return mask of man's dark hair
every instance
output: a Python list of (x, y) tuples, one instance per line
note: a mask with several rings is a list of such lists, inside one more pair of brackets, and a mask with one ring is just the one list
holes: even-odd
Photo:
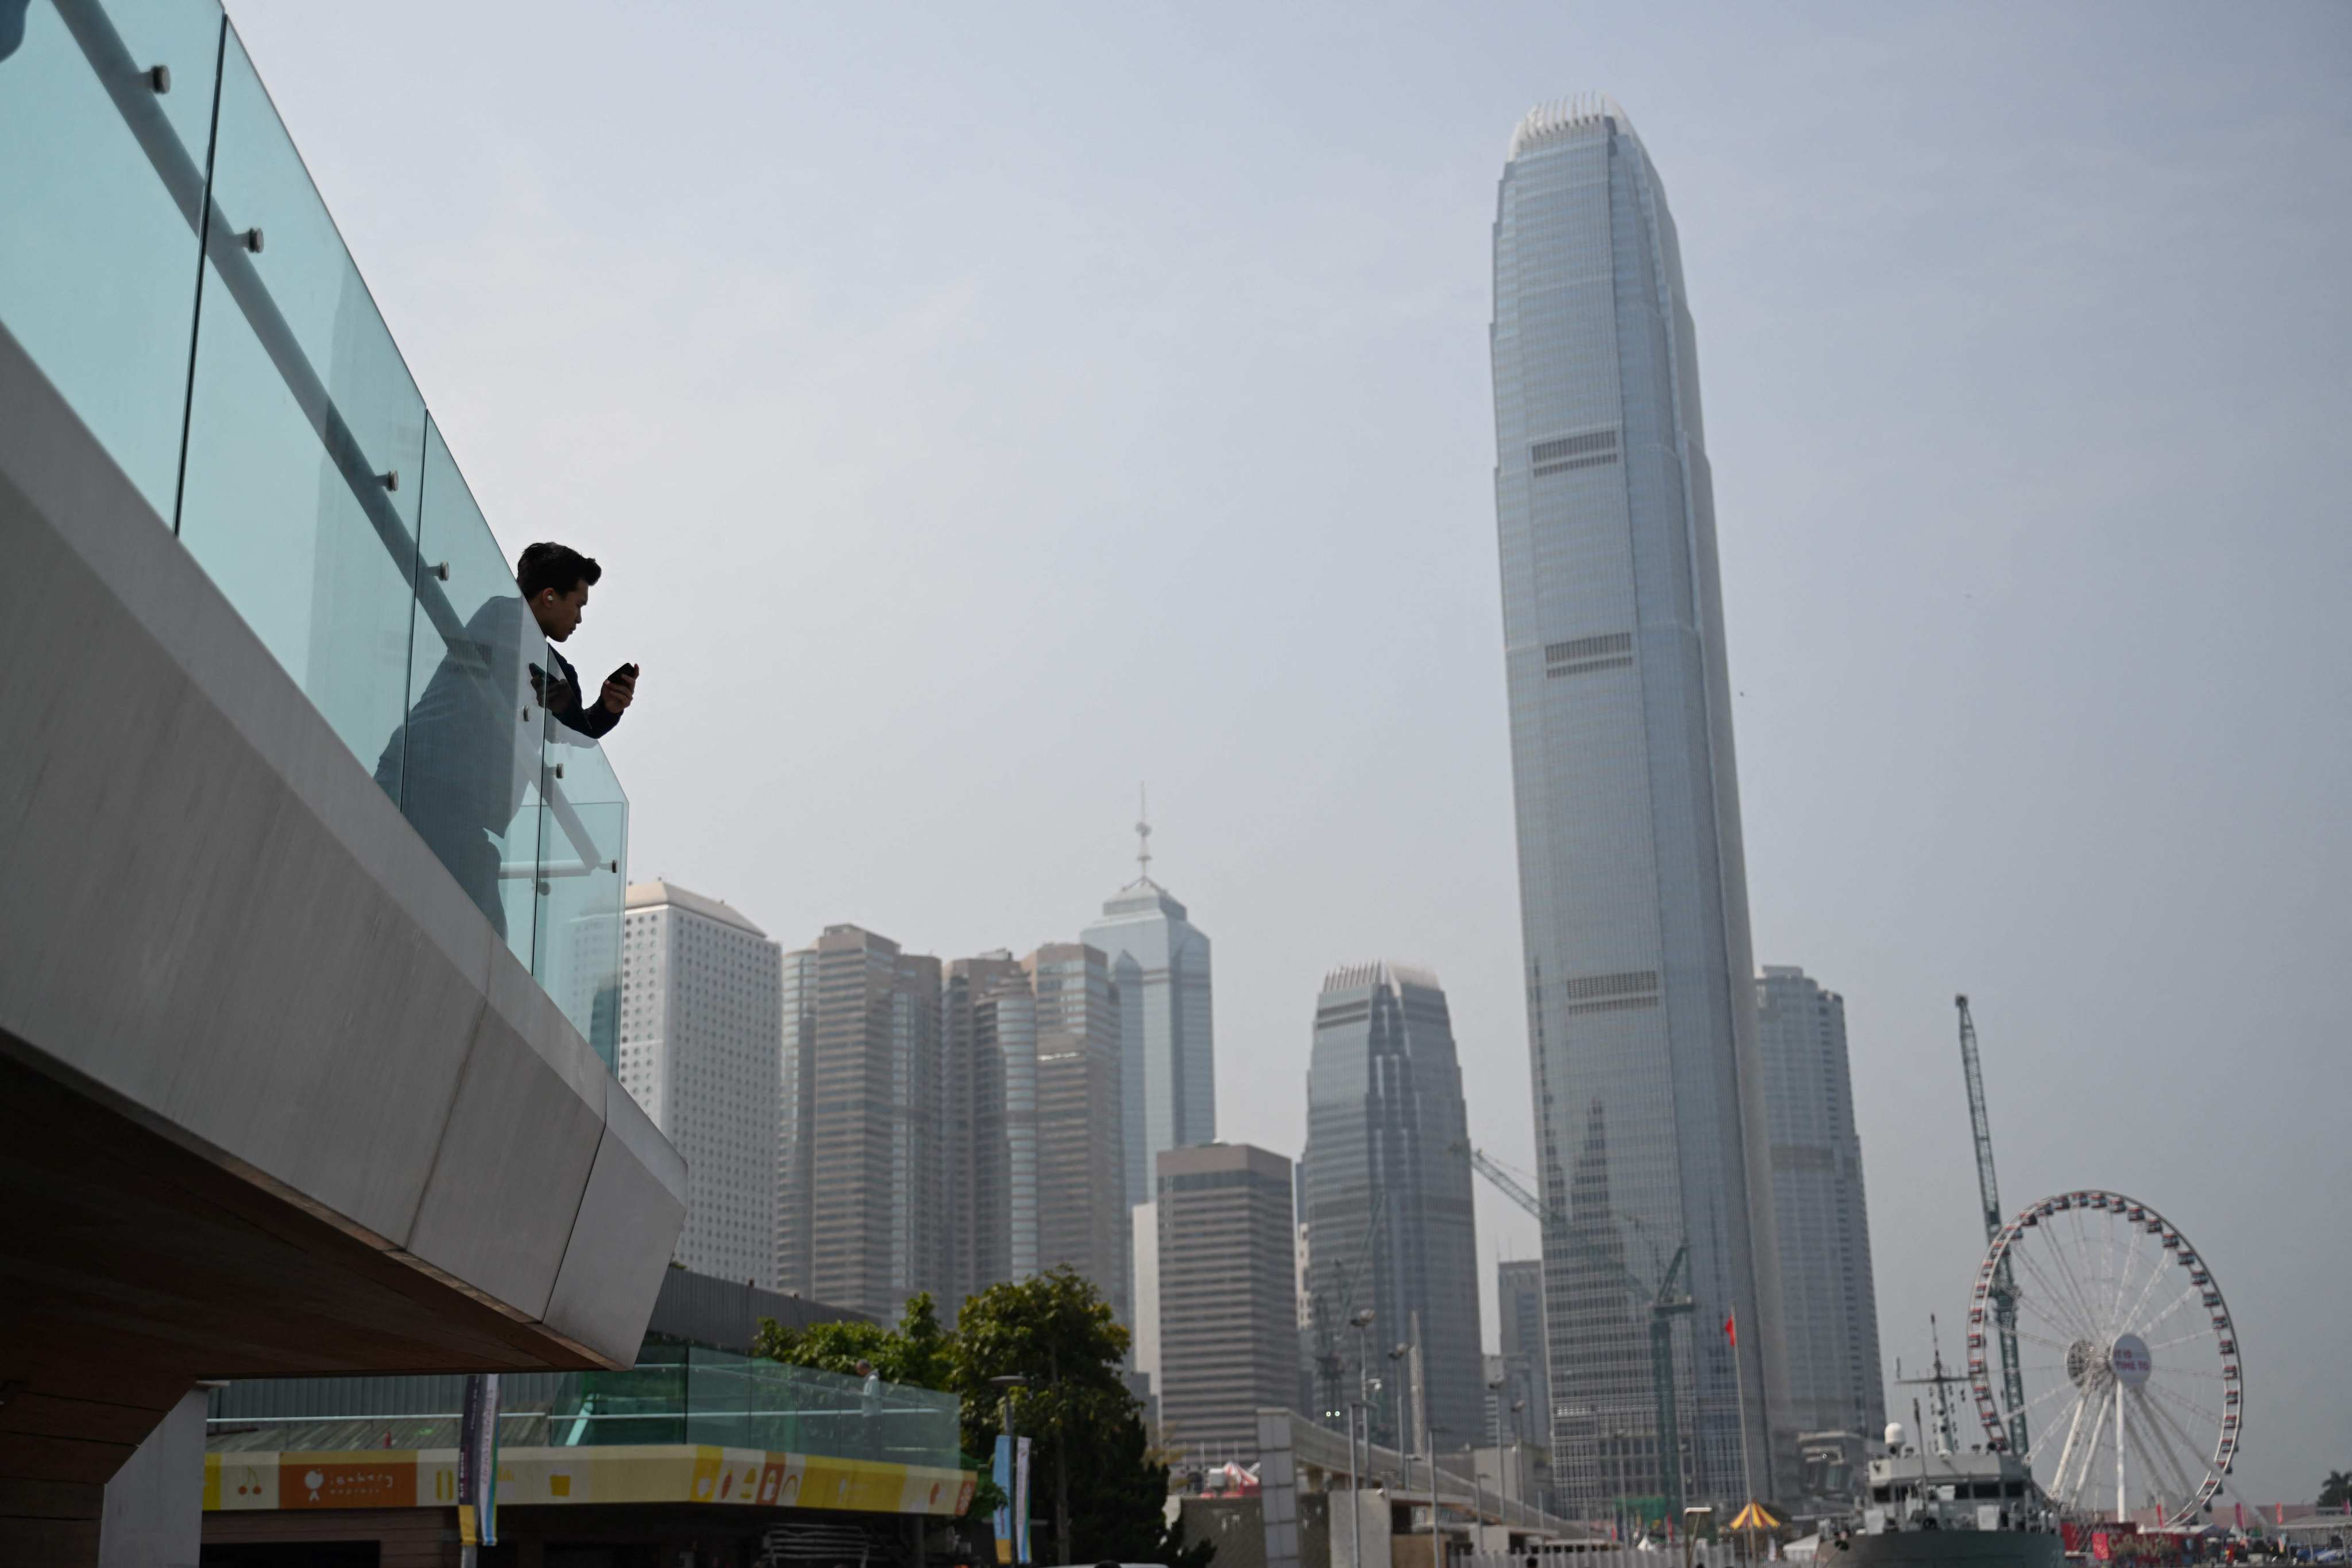
[(601, 579), (601, 568), (597, 562), (563, 544), (544, 542), (532, 543), (522, 552), (517, 568), (518, 582), (526, 601), (535, 599), (541, 591), (551, 588), (561, 595), (567, 595), (581, 583), (593, 585)]

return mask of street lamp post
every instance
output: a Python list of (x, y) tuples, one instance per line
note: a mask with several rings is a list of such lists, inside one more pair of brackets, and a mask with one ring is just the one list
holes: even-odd
[[(1503, 1473), (1504, 1459), (1502, 1439), (1504, 1391), (1507, 1381), (1507, 1375), (1498, 1375), (1487, 1381), (1494, 1405), (1494, 1428), (1497, 1480), (1497, 1521), (1504, 1527), (1506, 1543), (1508, 1539), (1508, 1523), (1503, 1506), (1504, 1478)], [(1478, 1479), (1474, 1452), (1474, 1486)]]
[[(1359, 1394), (1356, 1405), (1363, 1412), (1364, 1433), (1364, 1458), (1369, 1462), (1370, 1445), (1369, 1410), (1370, 1381), (1368, 1370), (1366, 1336), (1375, 1316), (1370, 1308), (1363, 1308), (1354, 1313), (1349, 1321), (1359, 1340)], [(1362, 1568), (1360, 1487), (1361, 1472), (1355, 1463), (1351, 1425), (1349, 1510), (1350, 1517), (1350, 1545), (1352, 1568)]]
[[(1409, 1495), (1412, 1479), (1412, 1457), (1404, 1410), (1404, 1405), (1411, 1382), (1408, 1369), (1399, 1364), (1393, 1375), (1397, 1391), (1397, 1415), (1393, 1425), (1400, 1437), (1399, 1451), (1403, 1468), (1402, 1485), (1404, 1491)], [(1387, 1353), (1391, 1363), (1400, 1363), (1409, 1354), (1410, 1346), (1399, 1343)], [(1411, 1518), (1408, 1495), (1408, 1524)], [(1434, 1501), (1433, 1485), (1433, 1510)]]
[[(1520, 1399), (1512, 1401), (1511, 1409), (1513, 1419), (1510, 1426), (1514, 1441), (1513, 1446), (1516, 1455), (1522, 1459), (1527, 1456), (1528, 1441), (1521, 1428), (1520, 1414), (1526, 1409), (1526, 1400)], [(1524, 1493), (1526, 1477), (1520, 1477), (1522, 1483), (1520, 1501), (1526, 1503)], [(1514, 1470), (1524, 1468), (1515, 1460)]]

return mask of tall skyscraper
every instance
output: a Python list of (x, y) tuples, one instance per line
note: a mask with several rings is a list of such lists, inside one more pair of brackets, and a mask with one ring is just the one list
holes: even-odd
[[(1381, 1438), (1417, 1451), (1424, 1426), (1434, 1447), (1455, 1450), (1475, 1447), (1486, 1431), (1476, 1258), (1465, 1109), (1446, 999), (1435, 977), (1423, 969), (1383, 962), (1340, 968), (1328, 974), (1318, 1001), (1308, 1077), (1308, 1131), (1304, 1159), (1313, 1302), (1332, 1329), (1343, 1394), (1357, 1386), (1357, 1336), (1342, 1327), (1355, 1311), (1370, 1308), (1373, 1373), (1389, 1385), (1373, 1425)], [(1386, 1370), (1388, 1350), (1409, 1342), (1418, 1321), (1426, 1413), (1413, 1410), (1406, 1379)]]
[(1508, 1398), (1521, 1405), (1507, 1423), (1509, 1435), (1517, 1439), (1548, 1447), (1550, 1440), (1549, 1424), (1550, 1391), (1548, 1353), (1544, 1334), (1542, 1265), (1539, 1259), (1501, 1260), (1497, 1267), (1497, 1282), (1500, 1354), (1510, 1387)]
[(947, 1080), (950, 1277), (941, 1315), (951, 1321), (967, 1297), (1000, 1281), (1026, 1278), (1038, 1271), (1039, 1221), (1036, 1016), (1034, 992), (1025, 967), (1004, 949), (948, 965), (943, 1003), (943, 1046)]
[(662, 881), (630, 885), (625, 892), (618, 1078), (687, 1161), (689, 1187), (688, 1217), (675, 1253), (678, 1261), (698, 1272), (774, 1287), (772, 1234), (777, 1126), (776, 1047), (780, 1031), (782, 949), (731, 906)]
[(1252, 1461), (1256, 1458), (1256, 1409), (1286, 1407), (1297, 1391), (1291, 1162), (1252, 1145), (1209, 1144), (1168, 1150), (1158, 1153), (1160, 1404), (1162, 1442), (1199, 1457)]
[(1773, 1194), (1783, 1283), (1791, 1422), (1803, 1432), (1847, 1431), (1874, 1438), (1884, 1427), (1885, 1414), (1864, 1174), (1854, 1118), (1843, 1000), (1796, 968), (1767, 965), (1758, 984), (1759, 1040), (1770, 1132)]
[(776, 1248), (781, 1288), (894, 1321), (916, 1290), (945, 1296), (951, 1284), (947, 1196), (949, 1146), (940, 1043), (941, 966), (936, 958), (903, 954), (896, 942), (853, 925), (828, 926), (813, 948), (786, 957), (786, 1008), (781, 1072), (787, 1114), (780, 1119)]
[[(1517, 127), (1498, 191), (1491, 346), (1497, 431), (1496, 495), (1532, 1072), (1544, 1197), (1555, 1218), (1543, 1237), (1555, 1415), (1554, 1477), (1570, 1510), (1599, 1517), (1615, 1483), (1605, 1451), (1615, 1430), (1639, 1435), (1633, 1469), (1654, 1494), (1661, 1480), (1645, 1300), (1684, 1247), (1695, 1310), (1675, 1331), (1677, 1421), (1692, 1496), (1737, 1503), (1748, 1463), (1758, 1496), (1769, 1494), (1787, 1438), (1767, 1133), (1756, 1045), (1748, 908), (1709, 466), (1703, 445), (1696, 347), (1674, 226), (1657, 171), (1619, 106), (1598, 97), (1532, 110)], [(1723, 1327), (1736, 1314), (1741, 1377)]]
[(1210, 940), (1189, 921), (1186, 908), (1149, 877), (1149, 826), (1139, 822), (1139, 879), (1103, 905), (1103, 918), (1082, 933), (1082, 942), (1105, 952), (1121, 999), (1121, 1091), (1127, 1200), (1130, 1206), (1152, 1200), (1152, 1158), (1162, 1150), (1214, 1141), (1215, 1128)]
[(1043, 945), (1023, 963), (1034, 994), (1037, 1165), (1038, 1258), (1042, 1268), (1070, 1267), (1097, 1285), (1123, 1324), (1134, 1321), (1129, 1280), (1130, 1211), (1124, 1194), (1125, 1162), (1120, 1086), (1121, 996), (1102, 951), (1080, 942)]

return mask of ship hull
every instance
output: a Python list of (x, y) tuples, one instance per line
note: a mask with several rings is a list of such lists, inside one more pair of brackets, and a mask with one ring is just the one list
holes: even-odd
[(2013, 1531), (1913, 1530), (1892, 1533), (1853, 1536), (1847, 1548), (1822, 1551), (1818, 1560), (1823, 1568), (2064, 1568), (2063, 1538), (2054, 1533)]

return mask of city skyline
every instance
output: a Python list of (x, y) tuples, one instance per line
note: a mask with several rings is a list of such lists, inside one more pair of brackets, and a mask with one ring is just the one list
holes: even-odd
[[(1754, 978), (1711, 473), (1704, 443), (1697, 341), (1664, 184), (1622, 107), (1603, 95), (1531, 109), (1513, 133), (1493, 226), (1496, 490), (1531, 1064), (1542, 1198), (1546, 1314), (1553, 1370), (1553, 1481), (1578, 1517), (1603, 1516), (1626, 1457), (1643, 1491), (1728, 1504), (1771, 1494), (1795, 1444), (1788, 1415), (1768, 1137), (1755, 1034)], [(1646, 1304), (1673, 1277), (1695, 1304), (1675, 1328), (1674, 1389), (1657, 1392)]]
[[(646, 664), (640, 702), (611, 746), (635, 804), (633, 863), (717, 889), (787, 934), (847, 916), (948, 954), (1058, 932), (1118, 879), (1135, 778), (1151, 777), (1168, 877), (1218, 934), (1220, 1134), (1283, 1147), (1301, 1122), (1300, 984), (1350, 952), (1413, 951), (1446, 975), (1474, 1113), (1513, 1104), (1527, 1082), (1496, 657), (1484, 316), (1496, 129), (1527, 102), (1599, 85), (1633, 105), (1670, 179), (1706, 331), (1710, 452), (1726, 476), (1726, 570), (1757, 943), (1837, 978), (1853, 1028), (1887, 1359), (1924, 1360), (1928, 1310), (1956, 1314), (1981, 1246), (1948, 996), (1972, 994), (2011, 1201), (2095, 1181), (2139, 1194), (2217, 1246), (2259, 1379), (2242, 1479), (2290, 1491), (2342, 1430), (2305, 1391), (2261, 1373), (2326, 1342), (2316, 1302), (2352, 1280), (2323, 1258), (2318, 1293), (2244, 1284), (2250, 1265), (2315, 1231), (2352, 1170), (2302, 1089), (2325, 1076), (2348, 841), (2333, 806), (2348, 743), (2308, 717), (2344, 702), (2324, 629), (2352, 548), (2313, 500), (2341, 489), (2346, 313), (2324, 262), (2346, 243), (2342, 10), (2282, 5), (2262, 29), (2199, 7), (2149, 5), (2124, 24), (2009, 9), (1832, 10), (1814, 30), (1726, 9), (1673, 36), (1628, 14), (1505, 7), (1438, 28), (1352, 23), (1335, 59), (1328, 18), (1268, 17), (1246, 69), (1213, 47), (1217, 21), (929, 17), (883, 49), (845, 20), (729, 14), (573, 30), (524, 7), (481, 24), (463, 60), (431, 49), (460, 19), (381, 37), (331, 12), (247, 0), (237, 19), (474, 486), (510, 535), (572, 538), (607, 567), (574, 654)], [(2219, 1182), (2188, 1183), (2178, 1151), (2210, 1146), (2215, 1057), (2273, 1129)], [(782, 740), (749, 737), (733, 708), (744, 670), (816, 663), (830, 679), (792, 687)], [(583, 220), (616, 177), (656, 195), (658, 221), (627, 241)], [(675, 179), (723, 148), (782, 148), (743, 187)], [(1532, 1252), (1534, 1226), (1480, 1189), (1481, 1247)], [(677, 110), (623, 130), (602, 106), (637, 91)], [(1532, 1141), (1493, 1115), (1496, 1155), (1532, 1169)], [(774, 618), (724, 607), (743, 582), (774, 596)], [(2179, 988), (2189, 971), (2252, 975), (2250, 988)], [(2096, 1083), (2112, 1113), (2088, 1125), (2071, 1109)], [(1071, 719), (1082, 743), (1037, 732), (1039, 710)]]

